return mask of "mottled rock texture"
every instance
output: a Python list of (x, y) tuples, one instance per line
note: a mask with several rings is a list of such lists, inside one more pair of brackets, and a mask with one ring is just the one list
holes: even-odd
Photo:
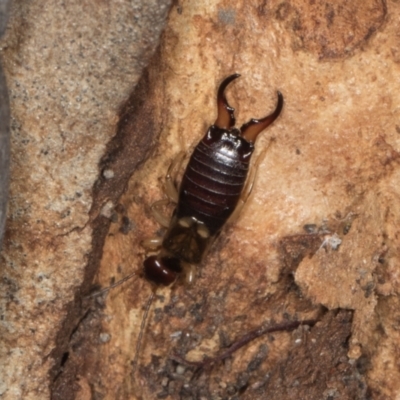
[(50, 399), (52, 383), (59, 372), (60, 364), (69, 346), (68, 340), (76, 320), (81, 319), (81, 310), (73, 300), (80, 287), (87, 291), (94, 277), (94, 269), (86, 268), (98, 233), (94, 234), (89, 215), (92, 205), (94, 185), (100, 174), (99, 162), (106, 150), (107, 143), (114, 134), (120, 107), (138, 81), (144, 67), (155, 52), (170, 6), (169, 1), (113, 1), (101, 2), (63, 1), (13, 1), (9, 23), (0, 45), (3, 64), (10, 92), (11, 112), (11, 175), (8, 219), (1, 257), (1, 301), (0, 396), (5, 399)]
[[(231, 2), (174, 2), (158, 49), (135, 87), (139, 73), (128, 74), (136, 60), (130, 36), (141, 22), (116, 6), (58, 3), (58, 13), (35, 12), (39, 1), (15, 14), (4, 54), (14, 110), (11, 203), (3, 261), (5, 323), (1, 324), (9, 363), (7, 384), (1, 391), (20, 390), (28, 397), (40, 392), (55, 399), (241, 399), (279, 398), (286, 399), (389, 399), (400, 396), (399, 341), (399, 264), (400, 96), (397, 87), (400, 70), (400, 2), (369, 0), (354, 5), (345, 1), (249, 1)], [(282, 115), (257, 141), (258, 169), (254, 189), (237, 222), (228, 226), (210, 250), (192, 288), (178, 282), (173, 288), (160, 289), (150, 311), (136, 370), (133, 366), (144, 308), (152, 288), (140, 275), (108, 293), (107, 298), (84, 299), (96, 274), (98, 285), (105, 286), (141, 268), (145, 253), (139, 242), (164, 232), (151, 216), (150, 204), (164, 196), (164, 178), (169, 165), (180, 150), (190, 151), (216, 117), (215, 91), (223, 78), (235, 72), (243, 74), (227, 91), (228, 100), (235, 108), (239, 126), (252, 117), (262, 117), (274, 108), (278, 88), (286, 98)], [(306, 319), (316, 322), (291, 332), (277, 332), (257, 338), (224, 361), (200, 372), (176, 361), (180, 357), (195, 362), (223, 350), (257, 326)], [(17, 366), (31, 372), (24, 385), (15, 379)], [(93, 23), (78, 23), (85, 14)], [(51, 35), (35, 29), (40, 23)], [(172, 213), (172, 204), (162, 211)]]
[[(10, 133), (9, 130), (9, 107), (7, 86), (0, 60), (0, 250), (1, 247), (6, 217), (8, 194), (9, 176), (10, 142), (9, 137)], [(0, 38), (3, 34), (7, 25), (9, 10), (9, 6), (10, 2), (7, 0), (0, 0)]]

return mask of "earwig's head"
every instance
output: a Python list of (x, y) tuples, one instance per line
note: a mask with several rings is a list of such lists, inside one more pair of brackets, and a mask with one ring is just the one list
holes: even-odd
[[(234, 74), (224, 79), (218, 90), (217, 98), (218, 114), (217, 120), (216, 120), (214, 125), (219, 128), (225, 130), (232, 130), (235, 124), (234, 109), (228, 103), (224, 92), (229, 83), (240, 76), (240, 74)], [(239, 132), (240, 136), (250, 143), (255, 143), (257, 136), (271, 124), (272, 124), (279, 115), (283, 107), (283, 95), (278, 91), (278, 102), (276, 108), (273, 113), (259, 120), (253, 119), (242, 125)]]
[(164, 256), (150, 256), (144, 260), (144, 271), (146, 279), (150, 280), (158, 285), (162, 285), (167, 286), (171, 284), (176, 280), (179, 273), (182, 272), (182, 269), (179, 258)]

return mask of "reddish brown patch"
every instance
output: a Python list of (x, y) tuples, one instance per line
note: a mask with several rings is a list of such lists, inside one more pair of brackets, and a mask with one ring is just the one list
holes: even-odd
[(348, 342), (351, 332), (352, 312), (342, 310), (328, 312), (323, 319), (308, 332), (304, 331), (299, 344), (292, 349), (284, 360), (275, 366), (267, 379), (259, 382), (258, 386), (254, 385), (248, 389), (243, 399), (269, 398), (290, 400), (295, 399), (318, 399), (339, 398), (344, 400), (361, 399), (365, 398), (368, 390), (364, 379), (360, 374), (355, 364), (350, 364), (347, 356)]
[(292, 46), (295, 50), (303, 50), (317, 54), (320, 59), (327, 59), (342, 58), (353, 53), (355, 49), (359, 48), (368, 42), (374, 33), (382, 27), (387, 13), (385, 0), (369, 0), (361, 2), (350, 2), (343, 0), (334, 2), (323, 0), (318, 0), (307, 2), (300, 0), (291, 0), (282, 2), (271, 7), (276, 19), (282, 23), (291, 34)]
[(317, 234), (299, 234), (282, 238), (280, 242), (280, 253), (282, 262), (283, 270), (282, 272), (286, 273), (295, 272), (295, 271), (302, 260), (306, 257), (312, 257), (321, 245), (323, 241), (323, 235)]

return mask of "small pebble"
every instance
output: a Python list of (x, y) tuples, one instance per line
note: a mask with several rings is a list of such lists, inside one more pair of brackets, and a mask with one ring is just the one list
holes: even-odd
[(110, 341), (111, 337), (111, 335), (107, 333), (101, 333), (100, 336), (100, 340), (102, 343), (106, 343)]

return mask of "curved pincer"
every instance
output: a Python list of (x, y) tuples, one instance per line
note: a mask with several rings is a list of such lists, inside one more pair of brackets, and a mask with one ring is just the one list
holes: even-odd
[(278, 102), (275, 110), (269, 115), (261, 119), (252, 119), (248, 122), (242, 125), (241, 129), (240, 127), (241, 136), (249, 142), (254, 143), (258, 135), (266, 128), (275, 121), (280, 114), (282, 110), (284, 101), (282, 94), (278, 91)]
[(218, 115), (217, 119), (214, 124), (216, 127), (223, 129), (230, 129), (235, 125), (234, 108), (229, 105), (224, 92), (229, 83), (241, 75), (236, 73), (230, 76), (223, 80), (219, 87), (217, 97)]

